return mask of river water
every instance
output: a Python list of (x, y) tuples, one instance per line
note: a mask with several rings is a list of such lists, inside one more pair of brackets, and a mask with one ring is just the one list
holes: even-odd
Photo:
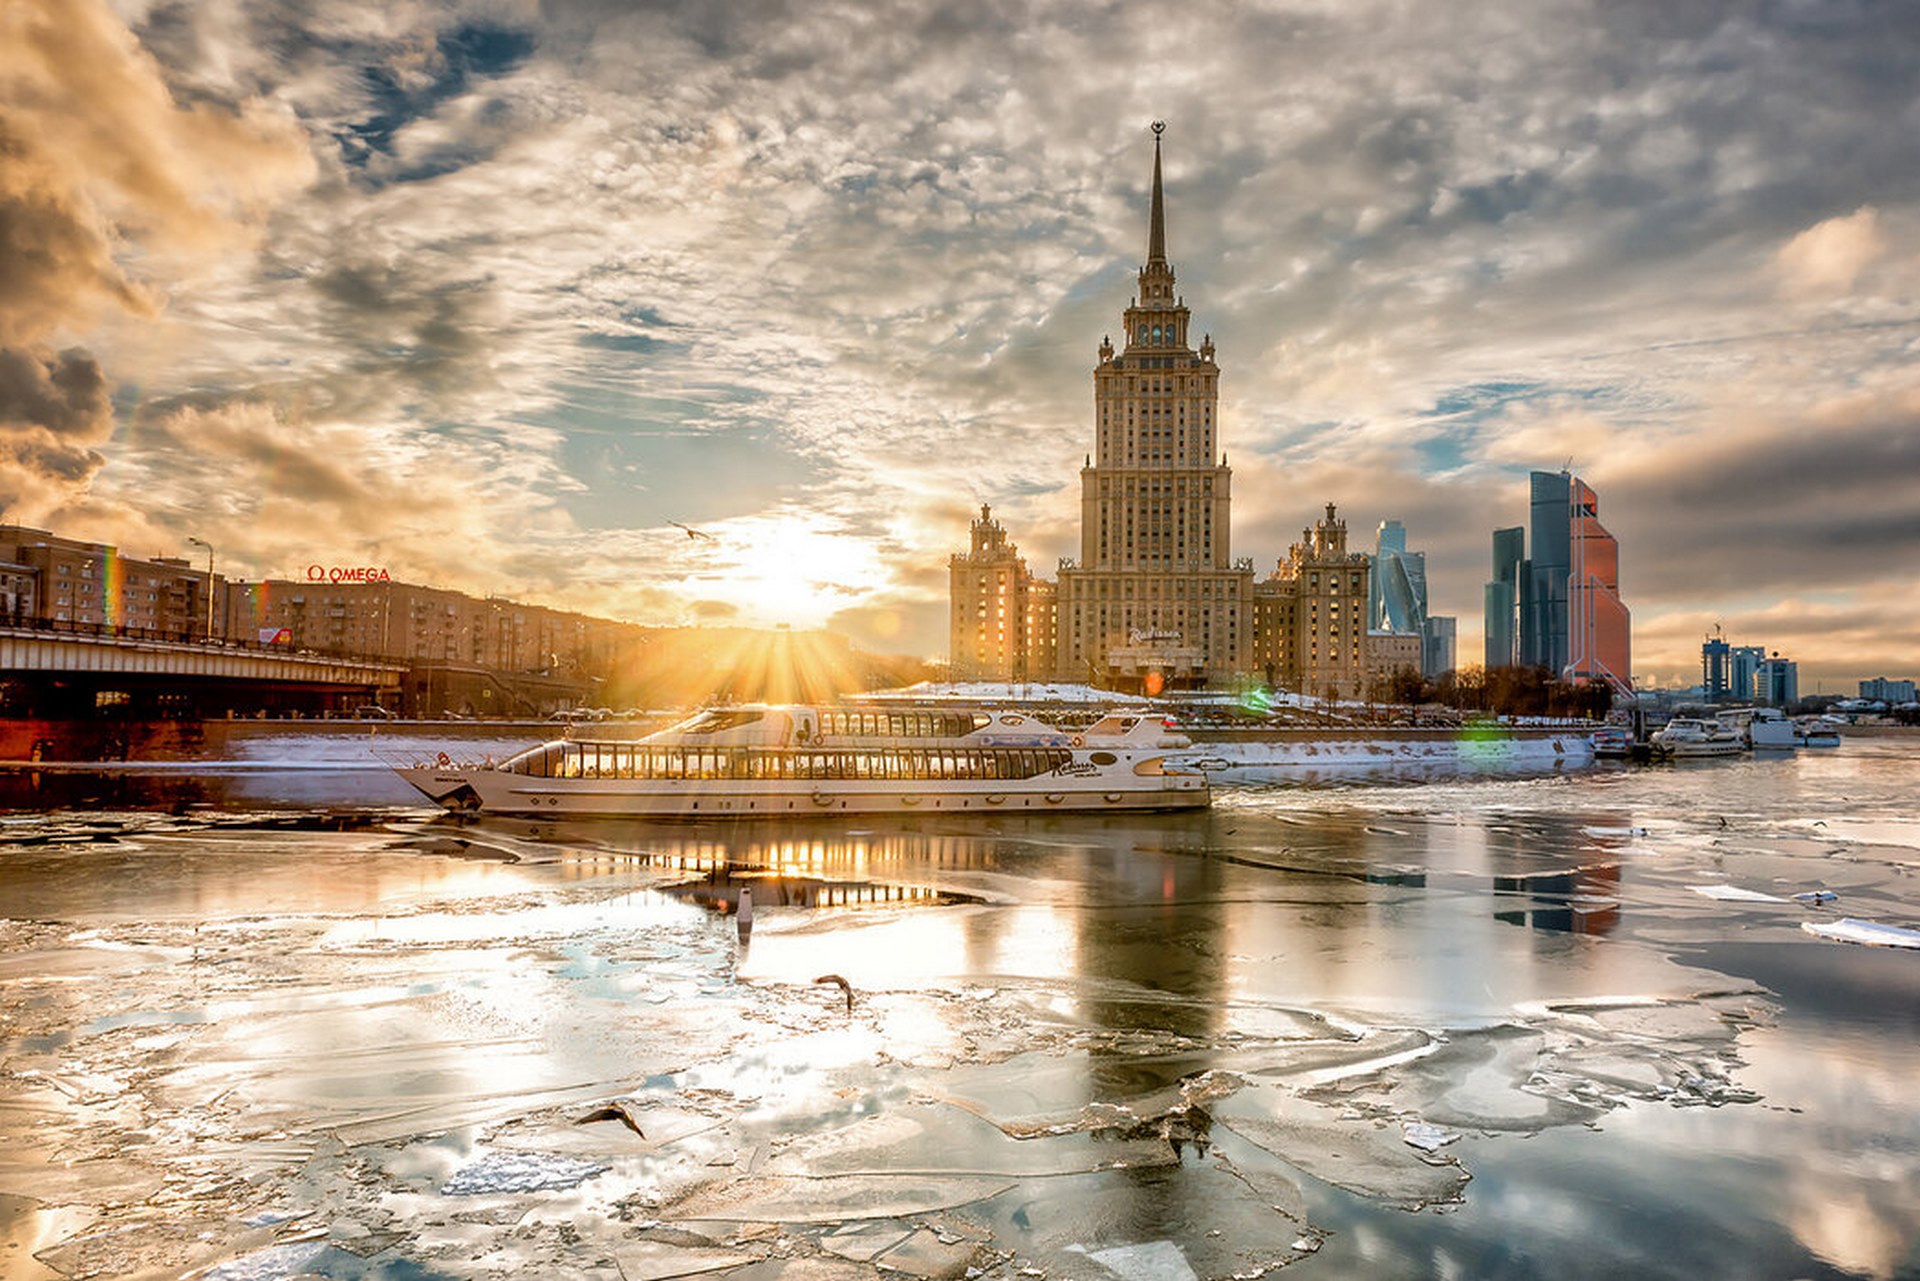
[[(1853, 919), (1920, 928), (1920, 740), (1851, 738), (1831, 752), (1540, 775), (1374, 775), (1223, 787), (1208, 814), (1120, 819), (837, 821), (780, 827), (463, 821), (410, 807), (388, 777), (297, 755), (211, 769), (0, 776), (0, 1003), (0, 1276), (741, 1278), (821, 1281), (882, 1275), (1159, 1281), (1286, 1273), (1303, 1277), (1920, 1277), (1920, 951), (1832, 942), (1802, 927)], [(755, 903), (745, 938), (733, 908), (745, 888)]]

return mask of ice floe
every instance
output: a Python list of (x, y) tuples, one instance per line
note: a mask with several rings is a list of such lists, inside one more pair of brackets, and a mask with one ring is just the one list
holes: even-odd
[(457, 1171), (441, 1189), (442, 1195), (461, 1196), (525, 1193), (572, 1188), (592, 1177), (605, 1172), (608, 1167), (601, 1163), (542, 1153), (497, 1151), (487, 1153)]
[(1873, 946), (1913, 949), (1920, 949), (1920, 931), (1854, 918), (1844, 918), (1831, 922), (1802, 922), (1802, 929), (1811, 934), (1831, 940)]

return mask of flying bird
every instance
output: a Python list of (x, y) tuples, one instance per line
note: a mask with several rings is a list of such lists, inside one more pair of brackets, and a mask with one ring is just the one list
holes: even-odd
[(712, 535), (676, 521), (669, 520), (667, 523), (685, 531), (689, 539), (698, 540), (717, 541)]
[(615, 1120), (619, 1121), (641, 1138), (647, 1138), (634, 1115), (633, 1111), (625, 1101), (615, 1101), (593, 1110), (575, 1119), (575, 1124), (585, 1124), (602, 1121)]

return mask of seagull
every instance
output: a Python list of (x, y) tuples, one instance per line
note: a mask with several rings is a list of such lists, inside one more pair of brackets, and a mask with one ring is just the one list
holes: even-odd
[(618, 1120), (640, 1137), (647, 1138), (626, 1101), (613, 1101), (575, 1119), (575, 1124), (583, 1124), (611, 1120)]
[(845, 978), (837, 974), (826, 974), (816, 978), (812, 981), (817, 984), (835, 984), (842, 990), (845, 996), (847, 1014), (851, 1014), (854, 1002), (854, 994), (850, 984)]
[(669, 520), (667, 523), (686, 532), (689, 539), (697, 540), (702, 539), (709, 541), (717, 541), (712, 535), (676, 521)]

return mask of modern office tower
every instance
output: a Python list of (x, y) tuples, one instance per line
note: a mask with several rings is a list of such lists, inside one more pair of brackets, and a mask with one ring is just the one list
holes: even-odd
[(1377, 531), (1375, 552), (1371, 558), (1372, 567), (1367, 625), (1373, 630), (1399, 634), (1422, 634), (1427, 615), (1427, 585), (1424, 553), (1407, 551), (1405, 527), (1397, 520), (1382, 521)]
[(990, 506), (982, 505), (979, 517), (971, 523), (971, 550), (950, 557), (950, 659), (952, 676), (958, 680), (1028, 680), (1029, 643), (1026, 631), (1030, 577), (1027, 566), (1001, 524), (992, 518)]
[(1567, 659), (1560, 672), (1573, 681), (1603, 681), (1623, 695), (1630, 693), (1631, 613), (1620, 597), (1618, 579), (1618, 543), (1598, 519), (1598, 499), (1594, 491), (1578, 478), (1567, 478), (1569, 499), (1569, 562), (1566, 635)]
[(1732, 646), (1729, 651), (1729, 696), (1738, 701), (1747, 701), (1760, 698), (1758, 679), (1761, 666), (1767, 656), (1764, 646)]
[(1492, 576), (1484, 590), (1484, 663), (1488, 670), (1515, 665), (1519, 660), (1518, 645), (1519, 632), (1518, 619), (1522, 583), (1529, 567), (1525, 557), (1525, 527), (1496, 529), (1492, 536)]
[(1422, 634), (1422, 676), (1435, 677), (1456, 668), (1457, 619), (1451, 616), (1428, 616)]
[(1370, 558), (1367, 628), (1371, 643), (1383, 643), (1386, 636), (1411, 636), (1419, 639), (1419, 667), (1422, 676), (1432, 677), (1455, 667), (1455, 619), (1430, 617), (1425, 554), (1407, 550), (1405, 528), (1399, 520), (1386, 520), (1377, 529), (1375, 551)]
[(1530, 666), (1543, 667), (1557, 676), (1568, 664), (1568, 596), (1572, 562), (1571, 477), (1569, 473), (1532, 472), (1530, 476), (1530, 570), (1521, 587), (1519, 661)]
[(1770, 657), (1762, 659), (1758, 667), (1754, 690), (1756, 701), (1771, 706), (1783, 706), (1798, 701), (1797, 664), (1793, 660), (1782, 658), (1777, 653)]
[(1058, 579), (1059, 677), (1120, 686), (1196, 686), (1226, 679), (1250, 665), (1252, 562), (1230, 556), (1230, 470), (1217, 445), (1218, 366), (1210, 337), (1190, 346), (1190, 311), (1178, 294), (1166, 247), (1159, 128), (1156, 124), (1147, 261), (1138, 276), (1138, 293), (1122, 316), (1122, 347), (1103, 340), (1094, 373), (1095, 448), (1082, 472), (1082, 543), (1078, 561), (1062, 561)]
[(1711, 701), (1718, 701), (1728, 697), (1731, 689), (1730, 672), (1730, 646), (1724, 638), (1717, 636), (1705, 638), (1702, 647), (1702, 689), (1705, 698)]

